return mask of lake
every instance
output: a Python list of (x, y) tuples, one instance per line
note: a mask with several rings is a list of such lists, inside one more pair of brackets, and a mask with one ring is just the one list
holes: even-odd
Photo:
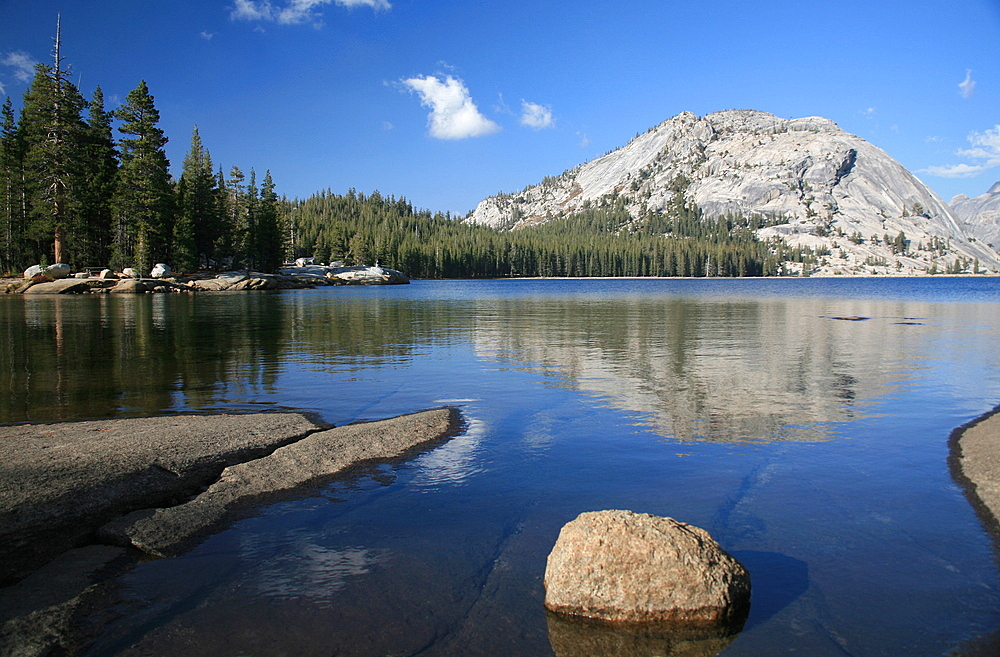
[(754, 589), (750, 617), (721, 655), (944, 655), (1000, 628), (1000, 576), (994, 544), (948, 469), (950, 431), (1000, 404), (1000, 278), (923, 278), (919, 279), (567, 280), (418, 281), (409, 286), (324, 288), (276, 293), (165, 295), (5, 296), (0, 299), (0, 422), (33, 422), (183, 412), (285, 409), (313, 411), (332, 424), (377, 419), (448, 404), (460, 407), (468, 424), (463, 434), (406, 462), (381, 466), (263, 507), (180, 557), (143, 563), (118, 580), (101, 614), (111, 622), (87, 655), (552, 655), (550, 623), (542, 607), (544, 562), (561, 526), (583, 511), (617, 508), (668, 516), (703, 527), (749, 568)]

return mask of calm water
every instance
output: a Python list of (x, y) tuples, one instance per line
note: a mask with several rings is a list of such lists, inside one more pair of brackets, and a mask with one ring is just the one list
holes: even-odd
[(303, 409), (339, 424), (449, 404), (460, 405), (469, 423), (466, 433), (406, 463), (385, 466), (262, 509), (179, 558), (147, 562), (120, 579), (109, 605), (114, 620), (89, 655), (552, 655), (541, 581), (547, 555), (561, 526), (585, 510), (620, 508), (669, 516), (704, 527), (749, 568), (754, 586), (750, 618), (722, 655), (942, 655), (1000, 627), (1000, 573), (990, 538), (948, 471), (949, 431), (1000, 403), (1000, 279), (920, 279), (916, 280), (595, 280), (422, 282), (387, 288), (333, 288), (282, 293), (0, 298), (0, 422), (43, 421), (184, 411)]

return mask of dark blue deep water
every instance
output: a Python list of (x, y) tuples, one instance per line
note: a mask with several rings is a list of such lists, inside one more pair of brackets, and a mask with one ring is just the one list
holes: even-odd
[[(703, 527), (749, 568), (753, 584), (752, 610), (743, 630), (722, 655), (897, 656), (946, 655), (1000, 629), (1000, 577), (994, 545), (948, 468), (949, 432), (1000, 404), (1000, 278), (928, 278), (920, 279), (420, 281), (408, 286), (304, 290), (278, 293), (0, 298), (0, 422), (44, 421), (192, 411), (294, 409), (314, 412), (333, 424), (382, 418), (446, 404), (460, 406), (469, 426), (463, 434), (407, 462), (390, 464), (265, 507), (180, 557), (144, 563), (121, 578), (106, 610), (113, 619), (89, 655), (551, 655), (550, 626), (542, 605), (544, 562), (561, 526), (583, 511), (618, 508), (669, 516)], [(715, 654), (677, 645), (673, 654)]]

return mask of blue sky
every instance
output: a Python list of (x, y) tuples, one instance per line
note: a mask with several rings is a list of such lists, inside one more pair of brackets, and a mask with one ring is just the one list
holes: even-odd
[(119, 0), (0, 0), (0, 92), (18, 105), (27, 86), (24, 65), (49, 60), (57, 13), (62, 13), (63, 55), (86, 97), (100, 84), (111, 109), (144, 78), (156, 100), (176, 176), (196, 124), (216, 166), (272, 171), (279, 193), (302, 198), (327, 187), (340, 194), (350, 188), (408, 197), (418, 207), (465, 214), (487, 195), (520, 189), (625, 144), (631, 137), (685, 110), (701, 115), (724, 109), (752, 108), (785, 117), (824, 116), (884, 149), (948, 201), (955, 194), (979, 195), (1000, 178), (1000, 0), (845, 0), (835, 3), (804, 0), (755, 3), (715, 0), (557, 1), (479, 0), (463, 2), (436, 0)]

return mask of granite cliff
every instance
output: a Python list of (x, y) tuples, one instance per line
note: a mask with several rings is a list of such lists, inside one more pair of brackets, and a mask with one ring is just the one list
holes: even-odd
[[(513, 194), (503, 194), (484, 199), (466, 220), (504, 230), (523, 228), (611, 202), (623, 203), (636, 221), (649, 212), (664, 212), (680, 193), (687, 204), (697, 204), (705, 217), (760, 218), (759, 238), (779, 237), (790, 244), (815, 249), (820, 263), (812, 273), (843, 274), (916, 274), (930, 272), (1000, 270), (1000, 254), (981, 240), (970, 240), (953, 210), (922, 182), (882, 150), (856, 136), (846, 133), (830, 120), (818, 117), (783, 119), (762, 111), (728, 110), (701, 117), (686, 111), (656, 126), (615, 151)], [(795, 263), (787, 263), (785, 273), (794, 273)]]

